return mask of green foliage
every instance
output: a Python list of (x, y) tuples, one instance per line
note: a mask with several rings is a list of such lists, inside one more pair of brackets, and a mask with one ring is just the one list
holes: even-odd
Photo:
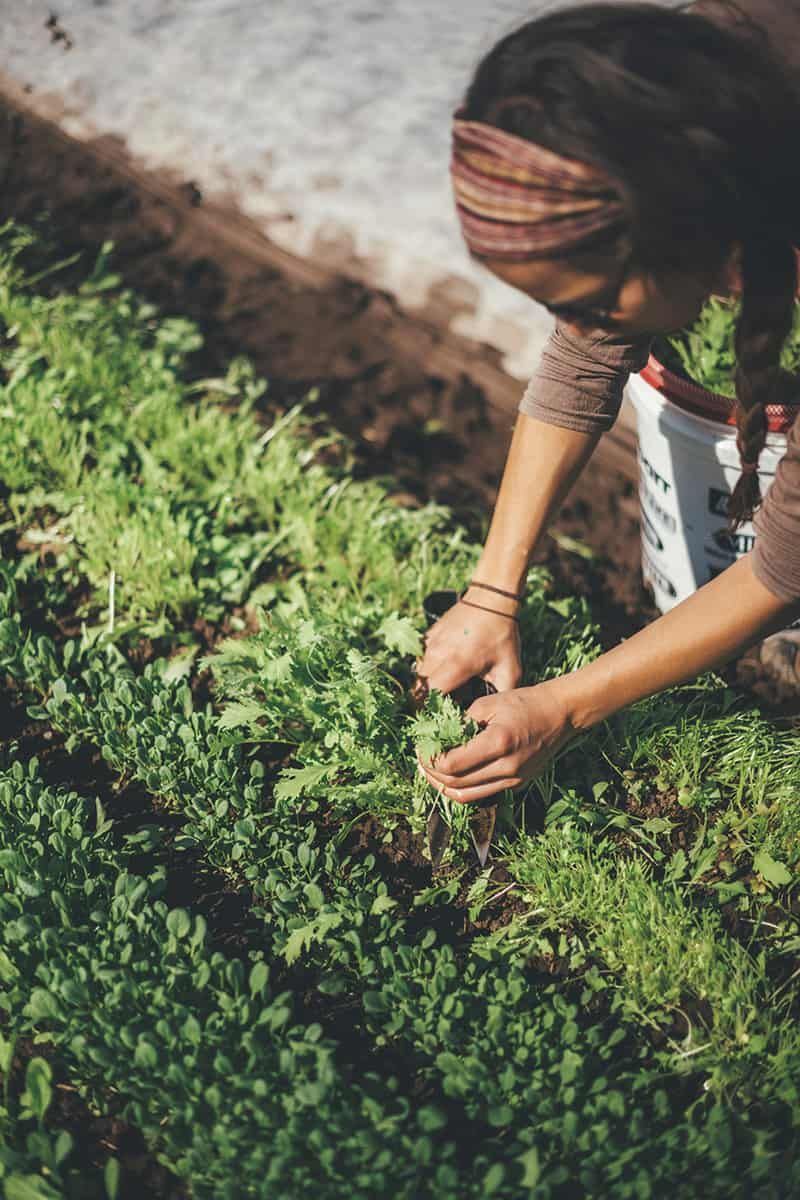
[[(422, 761), (429, 764), (440, 755), (465, 743), (479, 732), (478, 724), (463, 714), (451, 697), (435, 691), (428, 696), (422, 710), (412, 719), (411, 732), (416, 756)], [(431, 788), (420, 774), (415, 782), (414, 797), (414, 813), (419, 827), (434, 805), (440, 810), (451, 831), (451, 841), (442, 861), (462, 858), (469, 845), (469, 810), (463, 806), (453, 802), (441, 792)]]
[(412, 735), (417, 753), (423, 762), (430, 763), (438, 756), (466, 742), (478, 734), (479, 726), (475, 721), (465, 716), (450, 696), (434, 691), (429, 696), (423, 709), (414, 719), (412, 726)]
[[(172, 1169), (197, 1176), (201, 1195), (223, 1194), (229, 1183), (229, 1161), (237, 1159), (236, 1184), (261, 1195), (292, 1192), (314, 1178), (328, 1180), (330, 1195), (343, 1193), (349, 1176), (356, 1197), (368, 1194), (358, 1179), (369, 1163), (377, 1131), (397, 1148), (394, 1170), (385, 1162), (399, 1194), (410, 1194), (419, 1166), (413, 1130), (406, 1138), (407, 1106), (369, 1077), (356, 1086), (345, 1081), (334, 1062), (335, 1047), (316, 1024), (298, 1024), (292, 994), (271, 987), (263, 967), (246, 972), (244, 964), (208, 948), (205, 922), (163, 904), (164, 867), (155, 866), (143, 877), (131, 873), (111, 843), (109, 830), (91, 832), (90, 809), (75, 796), (49, 791), (32, 771), (23, 779), (13, 770), (0, 779), (3, 848), (16, 839), (21, 849), (3, 860), (9, 890), (0, 901), (3, 949), (15, 963), (16, 973), (0, 990), (2, 1006), (18, 1014), (20, 1022), (44, 1028), (86, 1080), (125, 1079), (130, 1114), (144, 1132), (167, 1142)], [(21, 831), (33, 825), (40, 837), (18, 839)], [(318, 1153), (308, 1158), (309, 1137)], [(213, 1122), (213, 1144), (209, 1145), (209, 1122)], [(24, 901), (19, 885), (28, 882)], [(445, 1160), (453, 1154), (441, 1145)]]
[[(396, 960), (382, 951), (380, 974), (376, 976), (375, 951), (385, 943), (396, 951), (405, 939), (395, 903), (375, 886), (370, 859), (357, 870), (302, 840), (308, 827), (293, 821), (291, 804), (279, 800), (267, 824), (257, 819), (261, 802), (260, 774), (241, 757), (241, 746), (214, 749), (214, 721), (192, 713), (187, 720), (185, 687), (165, 682), (152, 670), (143, 679), (105, 679), (94, 668), (86, 677), (88, 692), (103, 698), (90, 709), (68, 683), (50, 705), (55, 721), (72, 730), (82, 721), (85, 734), (100, 740), (105, 758), (162, 794), (169, 794), (190, 818), (184, 837), (187, 844), (204, 845), (211, 860), (230, 868), (239, 863), (262, 903), (277, 947), (289, 963), (313, 960), (334, 979), (349, 978), (364, 990), (364, 1014), (400, 1037), (399, 1014), (404, 1010), (395, 988)], [(547, 881), (551, 890), (568, 888), (587, 916), (594, 953), (609, 953), (611, 970), (627, 967), (621, 1008), (631, 1020), (646, 1018), (667, 1025), (675, 1008), (683, 1006), (685, 987), (719, 1006), (710, 1049), (691, 1043), (696, 1069), (708, 1071), (712, 1063), (725, 1064), (720, 1084), (765, 1088), (769, 1081), (750, 1069), (761, 1062), (766, 1035), (776, 1063), (793, 1061), (793, 1034), (778, 1023), (770, 1033), (771, 1011), (760, 997), (763, 975), (727, 942), (718, 925), (700, 926), (677, 892), (670, 912), (653, 909), (646, 877), (638, 873), (639, 904), (651, 924), (618, 920), (628, 909), (619, 867), (607, 859), (603, 893), (595, 860), (581, 873), (563, 822), (553, 822), (553, 838), (530, 843), (538, 850), (560, 845), (562, 854), (527, 871), (512, 858), (513, 873), (529, 888), (531, 880)], [(510, 948), (526, 959), (544, 930), (573, 925), (579, 910), (554, 905), (539, 892), (527, 900), (540, 919), (519, 941), (512, 926), (499, 940), (499, 961), (489, 942), (475, 944), (476, 962), (490, 961), (497, 980), (507, 980)], [(432, 992), (431, 1018), (444, 1037), (439, 1003), (453, 988), (448, 968)], [(428, 978), (433, 946), (420, 942), (419, 977)], [(36, 1013), (53, 1016), (47, 996), (36, 993)], [(409, 1000), (409, 1019), (419, 1022), (420, 998)], [(185, 913), (171, 918), (174, 935), (185, 929)], [(685, 953), (685, 964), (672, 965), (675, 952)], [(631, 985), (635, 978), (647, 989), (640, 996)], [(687, 1046), (675, 1046), (676, 1061), (681, 1061)], [(763, 1032), (751, 1022), (763, 1012)], [(458, 1038), (448, 1022), (447, 1044)], [(113, 731), (126, 728), (131, 731), (121, 741)], [(602, 921), (606, 910), (614, 920), (606, 929)], [(576, 966), (586, 953), (578, 941)], [(777, 1067), (771, 1087), (785, 1077)], [(477, 985), (465, 976), (465, 986), (472, 991)], [(479, 1022), (485, 1040), (485, 1013)], [(237, 817), (229, 820), (233, 800)], [(149, 1048), (138, 1053), (150, 1059)], [(399, 980), (410, 978), (405, 968)]]
[(649, 699), (616, 716), (599, 736), (605, 758), (622, 780), (632, 772), (637, 776), (640, 794), (676, 794), (683, 808), (713, 817), (724, 812), (734, 812), (741, 835), (739, 850), (751, 856), (760, 848), (795, 866), (800, 860), (800, 810), (797, 799), (798, 759), (796, 734), (791, 730), (782, 730), (752, 707), (748, 707), (717, 680), (709, 676), (693, 684)]
[[(676, 356), (688, 376), (703, 387), (728, 397), (735, 398), (735, 379), (736, 359), (734, 343), (736, 325), (740, 309), (740, 301), (711, 296), (704, 305), (698, 318), (692, 327), (666, 339), (667, 345)], [(800, 373), (800, 303), (796, 303), (793, 329), (782, 350), (781, 367), (788, 372)]]
[[(578, 931), (591, 929), (592, 953), (610, 973), (607, 981), (620, 988), (620, 1005), (631, 1013), (647, 1013), (652, 1020), (669, 1028), (676, 1014), (697, 1010), (676, 1050), (676, 1055), (707, 1053), (711, 1082), (727, 1086), (735, 1076), (739, 1087), (759, 1087), (764, 1081), (750, 1074), (765, 1070), (760, 1056), (770, 1042), (773, 1061), (794, 1058), (800, 1051), (800, 1041), (793, 1023), (784, 1019), (782, 1007), (768, 1004), (770, 988), (762, 960), (752, 958), (744, 946), (724, 936), (721, 914), (714, 909), (691, 910), (673, 883), (656, 884), (642, 860), (615, 861), (610, 841), (579, 830), (568, 820), (552, 824), (541, 838), (519, 838), (510, 856), (513, 873), (523, 886), (528, 903), (540, 910), (543, 928), (571, 928), (573, 944), (580, 946), (584, 939)], [(508, 929), (506, 938), (534, 946), (541, 933), (521, 923)]]
[[(478, 552), (441, 507), (404, 508), (385, 484), (354, 480), (348, 445), (295, 408), (265, 425), (257, 410), (265, 388), (240, 361), (218, 380), (183, 383), (184, 364), (199, 338), (188, 322), (162, 320), (108, 274), (108, 247), (78, 294), (42, 298), (25, 278), (26, 233), (7, 226), (0, 234), (4, 446), (0, 450), (4, 521), (41, 549), (0, 562), (0, 671), (24, 693), (31, 721), (46, 721), (71, 750), (92, 747), (123, 785), (135, 784), (170, 821), (120, 821), (115, 804), (60, 791), (12, 749), (0, 773), (0, 1005), (9, 1022), (0, 1061), (6, 1079), (16, 1036), (51, 1042), (58, 1060), (98, 1110), (111, 1089), (159, 1156), (202, 1200), (316, 1193), (324, 1200), (392, 1194), (397, 1200), (584, 1195), (694, 1198), (699, 1177), (710, 1198), (744, 1195), (780, 1200), (799, 1189), (795, 965), (800, 929), (791, 907), (800, 840), (796, 739), (740, 705), (714, 678), (639, 705), (571, 746), (524, 797), (507, 800), (521, 829), (503, 845), (505, 875), (469, 877), (465, 809), (454, 805), (453, 869), (431, 880), (397, 872), (409, 826), (420, 831), (437, 796), (416, 771), (416, 754), (428, 759), (476, 733), (449, 699), (434, 694), (420, 715), (409, 705), (410, 659), (420, 653), (424, 595), (465, 581)], [(69, 1136), (50, 1129), (51, 1068), (34, 1056), (23, 1084), (0, 1113), (0, 1176), (7, 1196), (112, 1196), (121, 1185), (113, 1158), (91, 1181), (77, 1169)], [(531, 572), (521, 618), (526, 682), (573, 670), (599, 652), (585, 601), (551, 599), (545, 573)], [(188, 900), (171, 906), (172, 871), (200, 861), (250, 900), (247, 933), (223, 954), (205, 917)], [(246, 602), (260, 627), (200, 658), (189, 625), (200, 612), (213, 620)], [(133, 671), (120, 648), (146, 630), (182, 653)], [(90, 622), (80, 637), (55, 641), (38, 631), (66, 613)], [(214, 702), (199, 706), (192, 685), (209, 668)], [(69, 606), (88, 584), (93, 596), (77, 613)], [(752, 946), (733, 926), (758, 931)], [(514, 913), (498, 908), (511, 891)]]
[[(0, 1183), (4, 1200), (88, 1200), (99, 1196), (97, 1172), (76, 1161), (76, 1142), (66, 1130), (55, 1131), (45, 1127), (53, 1096), (53, 1074), (49, 1061), (37, 1055), (30, 1057), (25, 1067), (23, 1089), (17, 1098), (11, 1094), (10, 1079), (16, 1046), (15, 1041), (0, 1034), (0, 1080), (4, 1081), (3, 1097), (0, 1101)], [(13, 973), (10, 958), (2, 953), (2, 970), (5, 981), (10, 983)]]
[[(89, 812), (74, 796), (51, 792), (31, 773), (12, 770), (0, 783), (6, 816), (0, 827), (22, 852), (4, 860), (11, 884), (2, 917), (4, 944), (14, 956), (18, 975), (6, 985), (2, 1001), (48, 1032), (77, 1072), (97, 1082), (125, 1077), (129, 1116), (163, 1143), (162, 1159), (190, 1177), (199, 1195), (224, 1194), (226, 1165), (235, 1154), (238, 1185), (265, 1197), (312, 1181), (325, 1197), (370, 1196), (378, 1173), (400, 1197), (416, 1196), (423, 1178), (434, 1196), (479, 1195), (471, 1183), (503, 1168), (507, 1196), (516, 1196), (534, 1146), (546, 1196), (571, 1180), (636, 1196), (635, 1179), (644, 1171), (654, 1186), (685, 1179), (687, 1198), (700, 1168), (710, 1169), (709, 1194), (722, 1196), (749, 1153), (747, 1131), (733, 1115), (713, 1107), (683, 1123), (677, 1118), (694, 1085), (675, 1085), (624, 1032), (602, 978), (592, 971), (572, 998), (551, 984), (530, 997), (535, 984), (524, 965), (530, 950), (511, 954), (496, 937), (476, 941), (465, 963), (430, 932), (414, 939), (374, 881), (374, 862), (329, 861), (324, 889), (301, 882), (321, 866), (321, 849), (286, 836), (265, 830), (273, 865), (260, 865), (260, 887), (275, 925), (286, 929), (286, 960), (313, 953), (334, 995), (343, 971), (346, 991), (362, 997), (365, 1033), (413, 1052), (428, 1073), (428, 1101), (415, 1124), (393, 1081), (367, 1071), (360, 1090), (339, 1075), (335, 1047), (316, 1024), (303, 1026), (292, 1016), (293, 995), (271, 989), (269, 971), (226, 959), (208, 946), (205, 923), (163, 905), (164, 870), (156, 864), (144, 877), (129, 871), (108, 830), (90, 832)], [(459, 1172), (445, 1113), (456, 1102), (476, 1131), (469, 1174)], [(16, 880), (48, 879), (24, 908), (13, 901)], [(38, 841), (20, 839), (10, 813), (23, 825), (35, 818)], [(705, 1132), (722, 1117), (729, 1132), (717, 1145)], [(207, 1138), (208, 1121), (215, 1122), (213, 1148)], [(308, 928), (322, 916), (321, 937)], [(319, 1152), (309, 1160), (309, 1137)]]
[(114, 573), (117, 630), (163, 634), (170, 622), (198, 611), (217, 620), (228, 605), (244, 603), (260, 582), (262, 567), (290, 549), (291, 562), (304, 572), (306, 599), (332, 608), (344, 598), (359, 606), (365, 626), (383, 624), (388, 645), (403, 654), (418, 643), (400, 610), (448, 582), (453, 571), (464, 577), (476, 553), (459, 531), (446, 530), (447, 513), (433, 505), (414, 511), (391, 503), (379, 482), (352, 484), (348, 446), (336, 435), (315, 436), (299, 405), (265, 428), (254, 409), (265, 388), (244, 360), (234, 360), (223, 378), (186, 385), (182, 376), (188, 356), (202, 343), (196, 328), (181, 318), (164, 319), (108, 274), (106, 247), (90, 284), (76, 294), (38, 295), (30, 291), (17, 259), (30, 240), (13, 226), (0, 228), (0, 319), (6, 332), (0, 358), (5, 378), (0, 404), (6, 432), (0, 452), (0, 474), (9, 492), (2, 504), (29, 541), (61, 546), (58, 568), (65, 577), (87, 580), (94, 592), (82, 614), (102, 623), (109, 617), (108, 582)]
[(222, 710), (219, 723), (222, 744), (268, 742), (292, 746), (295, 765), (283, 774), (276, 794), (282, 799), (321, 799), (344, 815), (351, 816), (367, 805), (378, 813), (403, 812), (409, 771), (404, 692), (386, 670), (388, 653), (361, 635), (357, 619), (349, 623), (324, 615), (302, 618), (279, 611), (262, 616), (262, 631), (253, 637), (226, 641), (203, 663), (213, 670), (219, 697), (229, 701)]

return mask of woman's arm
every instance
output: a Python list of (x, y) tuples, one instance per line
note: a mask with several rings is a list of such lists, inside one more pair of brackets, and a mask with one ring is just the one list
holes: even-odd
[[(614, 424), (629, 374), (645, 365), (649, 349), (649, 337), (627, 341), (600, 330), (582, 330), (560, 322), (547, 342), (539, 367), (525, 390), (487, 542), (473, 577), (510, 593), (520, 591), (530, 559), (551, 518), (592, 453), (602, 433)], [(502, 691), (517, 687), (521, 676), (519, 641), (513, 616), (517, 603), (482, 589), (472, 589), (464, 596), (467, 601), (497, 610), (493, 614), (465, 605), (456, 605), (428, 632), (424, 656), (417, 665), (418, 676), (430, 686), (449, 693), (472, 676), (482, 676)]]
[[(546, 423), (519, 413), (487, 540), (474, 574), (474, 579), (515, 594), (522, 588), (532, 554), (551, 517), (594, 450), (600, 434), (585, 434)], [(474, 675), (486, 678), (501, 692), (518, 686), (521, 672), (517, 624), (510, 618), (518, 609), (518, 603), (480, 588), (470, 588), (464, 597), (470, 604), (457, 604), (427, 633), (424, 657), (417, 663), (417, 676), (430, 687), (448, 693)]]
[[(800, 416), (797, 417), (788, 437), (786, 452), (778, 466), (776, 476), (754, 521), (757, 537), (753, 554), (753, 568), (758, 579), (773, 593), (787, 600), (800, 594)], [(788, 398), (796, 403), (800, 395), (800, 381), (797, 377), (783, 376)]]
[(578, 432), (540, 421), (520, 411), (515, 428), (487, 539), (475, 573), (475, 578), (516, 593), (524, 584), (530, 559), (543, 533), (596, 447), (600, 434)]
[[(560, 322), (547, 342), (540, 363), (520, 403), (520, 411), (487, 541), (473, 577), (482, 582), (515, 594), (522, 588), (530, 559), (551, 518), (590, 457), (602, 433), (614, 424), (630, 372), (641, 369), (647, 359), (651, 339), (639, 337), (632, 342), (601, 330), (585, 330)], [(429, 686), (448, 693), (473, 676), (482, 676), (501, 692), (518, 687), (521, 676), (520, 647), (514, 616), (518, 603), (478, 587), (465, 593), (466, 604), (457, 604), (427, 633), (424, 657), (417, 664), (418, 678)]]
[(717, 668), (760, 639), (786, 626), (800, 610), (800, 599), (789, 602), (774, 595), (753, 573), (752, 555), (747, 555), (662, 617), (572, 676), (562, 677), (564, 698), (570, 714), (570, 724), (577, 730), (586, 729), (633, 702), (689, 680), (707, 670)]
[(477, 700), (468, 713), (487, 727), (469, 743), (441, 757), (434, 768), (422, 768), (432, 784), (457, 801), (467, 803), (485, 798), (503, 789), (516, 787), (534, 777), (569, 739), (631, 703), (692, 678), (729, 660), (754, 642), (783, 627), (800, 614), (800, 598), (788, 601), (775, 595), (755, 576), (749, 554), (657, 621), (590, 664), (570, 674), (536, 686)]

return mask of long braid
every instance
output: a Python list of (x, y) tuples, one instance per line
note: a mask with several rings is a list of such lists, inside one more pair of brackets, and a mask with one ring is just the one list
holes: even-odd
[(743, 290), (740, 315), (735, 335), (736, 367), (736, 414), (738, 433), (737, 443), (742, 464), (742, 473), (730, 498), (728, 513), (732, 530), (751, 518), (761, 499), (761, 491), (757, 472), (760, 456), (765, 444), (768, 430), (767, 405), (772, 401), (780, 374), (780, 359), (782, 347), (792, 328), (797, 287), (797, 261), (793, 247), (787, 242), (766, 238), (746, 241), (743, 246), (741, 266)]

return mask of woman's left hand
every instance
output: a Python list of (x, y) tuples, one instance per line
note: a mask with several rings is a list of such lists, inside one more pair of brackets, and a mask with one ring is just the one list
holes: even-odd
[(431, 765), (420, 763), (420, 770), (432, 785), (454, 801), (465, 804), (481, 800), (507, 788), (517, 788), (534, 778), (575, 733), (564, 699), (563, 681), (556, 679), (531, 687), (502, 692), (478, 699), (466, 713), (484, 727), (471, 741), (440, 756)]

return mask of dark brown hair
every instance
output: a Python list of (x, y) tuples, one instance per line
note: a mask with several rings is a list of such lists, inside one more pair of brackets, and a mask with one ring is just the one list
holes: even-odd
[(735, 340), (738, 443), (744, 469), (731, 498), (729, 512), (734, 525), (751, 517), (761, 498), (756, 469), (767, 434), (766, 408), (778, 382), (781, 349), (793, 323), (798, 266), (793, 247), (800, 243), (800, 88), (785, 64), (773, 53), (766, 33), (728, 0), (716, 0), (709, 15), (642, 2), (586, 4), (533, 19), (502, 39), (479, 64), (465, 98), (466, 118), (492, 124), (564, 155), (600, 166), (612, 178), (626, 209), (623, 227), (596, 235), (581, 250), (609, 248), (656, 276), (669, 271), (712, 278), (737, 245), (741, 248), (742, 300)]

